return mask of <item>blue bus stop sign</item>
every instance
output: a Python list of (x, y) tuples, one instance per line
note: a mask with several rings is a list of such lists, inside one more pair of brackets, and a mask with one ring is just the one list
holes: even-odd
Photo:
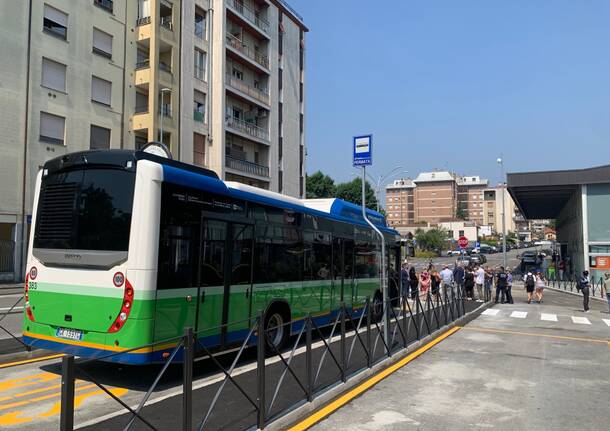
[(372, 135), (364, 135), (362, 136), (355, 136), (353, 139), (353, 166), (365, 166), (372, 165)]

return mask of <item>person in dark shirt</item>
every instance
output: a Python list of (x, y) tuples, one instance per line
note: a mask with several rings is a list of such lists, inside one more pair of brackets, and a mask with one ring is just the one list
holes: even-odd
[(418, 293), (419, 280), (416, 272), (414, 267), (411, 267), (409, 271), (409, 279), (411, 298), (414, 302), (416, 300)]
[(500, 269), (496, 275), (496, 290), (495, 303), (498, 303), (500, 300), (502, 304), (505, 302), (506, 290), (508, 283), (508, 276), (505, 271), (505, 268), (501, 265)]
[(475, 275), (473, 269), (470, 267), (468, 267), (465, 272), (464, 281), (464, 286), (466, 293), (467, 300), (473, 300), (474, 294), (475, 279)]
[(454, 298), (462, 297), (463, 295), (465, 272), (465, 271), (462, 265), (458, 264), (454, 269), (453, 275), (454, 277)]

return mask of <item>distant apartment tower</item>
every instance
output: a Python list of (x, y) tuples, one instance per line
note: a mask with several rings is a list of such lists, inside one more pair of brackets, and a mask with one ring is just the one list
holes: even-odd
[(415, 208), (415, 223), (423, 222), (436, 223), (453, 220), (455, 219), (457, 207), (457, 184), (452, 173), (445, 171), (429, 172), (421, 173), (413, 180), (416, 185), (415, 196), (416, 203)]
[(409, 179), (394, 180), (396, 181), (386, 187), (386, 216), (390, 226), (401, 226), (415, 224), (415, 183)]
[(0, 125), (4, 138), (0, 143), (3, 161), (0, 173), (0, 263), (10, 247), (16, 251), (9, 265), (0, 265), (0, 280), (5, 272), (21, 275), (19, 256), (23, 253), (37, 172), (46, 160), (71, 152), (92, 149), (136, 149), (150, 141), (162, 141), (169, 147), (175, 159), (213, 169), (222, 179), (237, 181), (298, 197), (304, 196), (305, 158), (305, 26), (301, 17), (283, 0), (39, 0), (4, 2), (0, 22), (5, 62), (0, 63)]
[(483, 208), (483, 225), (490, 226), (493, 232), (497, 233), (501, 233), (503, 228), (502, 223), (503, 212), (502, 197), (504, 197), (505, 212), (504, 216), (504, 220), (506, 232), (516, 232), (519, 212), (512, 198), (504, 186), (486, 188), (483, 192), (484, 197)]
[(488, 180), (482, 179), (478, 176), (462, 176), (456, 178), (457, 188), (458, 209), (460, 209), (464, 212), (465, 220), (474, 222), (478, 225), (484, 225), (484, 191), (488, 186)]

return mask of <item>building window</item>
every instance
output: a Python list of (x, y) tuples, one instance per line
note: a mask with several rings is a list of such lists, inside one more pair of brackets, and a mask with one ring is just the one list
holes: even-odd
[(194, 106), (194, 120), (200, 122), (205, 122), (205, 94), (195, 91)]
[(111, 13), (113, 12), (113, 0), (94, 0), (94, 4), (107, 11)]
[(43, 30), (49, 33), (62, 39), (67, 39), (67, 29), (68, 15), (64, 13), (57, 9), (45, 4), (44, 7)]
[(111, 130), (107, 128), (91, 125), (90, 132), (90, 149), (110, 149), (110, 140)]
[(95, 102), (110, 106), (111, 104), (112, 83), (109, 81), (93, 76), (92, 75), (91, 88), (91, 100)]
[(463, 236), (464, 236), (464, 230), (459, 230), (458, 233), (460, 237)]
[(42, 60), (42, 69), (41, 86), (58, 91), (65, 92), (66, 90), (66, 66), (63, 64), (44, 58)]
[(205, 80), (206, 68), (206, 53), (198, 49), (195, 49), (194, 58), (194, 77), (201, 80)]
[(193, 157), (195, 165), (204, 166), (205, 164), (205, 136), (194, 132), (193, 139)]
[(65, 118), (63, 117), (44, 112), (40, 112), (40, 126), (39, 141), (53, 144), (64, 145), (65, 133)]
[(243, 81), (244, 77), (243, 72), (235, 67), (233, 67), (232, 70), (232, 76), (238, 79)]
[(198, 8), (197, 7), (195, 11), (194, 32), (195, 36), (201, 39), (205, 39), (206, 25), (205, 12)]
[(93, 36), (92, 51), (97, 54), (108, 58), (112, 58), (112, 46), (113, 36), (96, 28), (93, 28)]

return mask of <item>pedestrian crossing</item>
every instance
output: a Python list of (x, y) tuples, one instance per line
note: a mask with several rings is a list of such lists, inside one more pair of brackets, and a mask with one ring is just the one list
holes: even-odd
[(610, 327), (610, 319), (601, 318), (597, 318), (591, 315), (586, 317), (582, 316), (576, 316), (560, 315), (552, 313), (543, 313), (514, 310), (503, 310), (495, 308), (490, 308), (480, 313), (484, 316), (495, 317), (507, 317), (515, 319), (525, 319), (529, 317), (530, 319), (534, 318), (542, 321), (555, 322), (568, 319), (572, 324), (579, 325), (590, 325), (602, 323), (609, 327)]

